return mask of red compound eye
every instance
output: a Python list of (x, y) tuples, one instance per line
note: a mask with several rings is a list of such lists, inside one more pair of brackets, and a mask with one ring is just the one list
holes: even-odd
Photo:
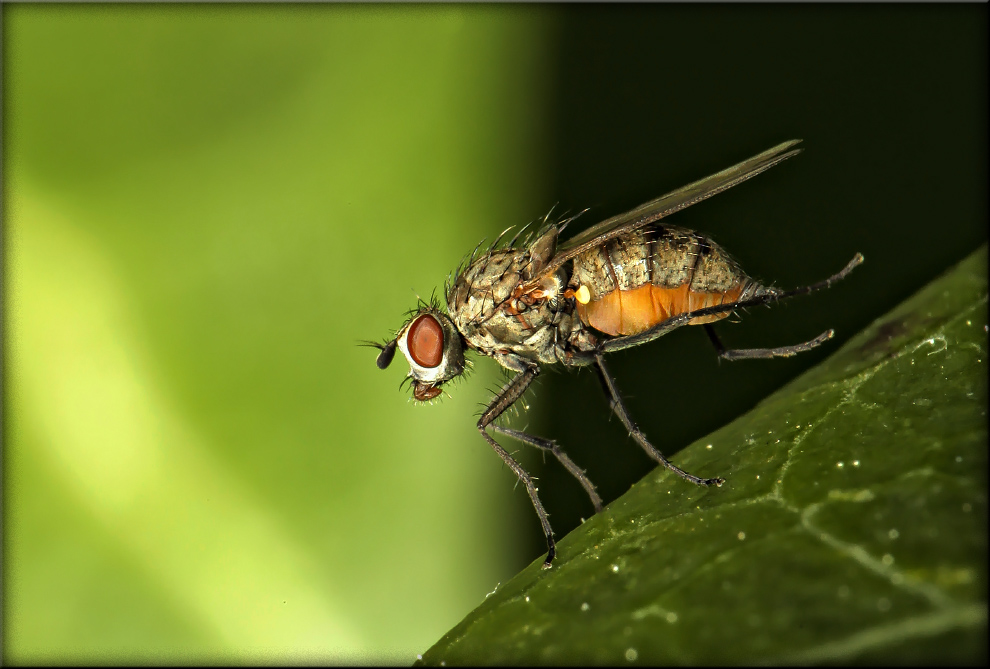
[(413, 360), (419, 365), (426, 368), (435, 368), (441, 363), (443, 354), (444, 335), (442, 327), (434, 317), (428, 314), (423, 314), (410, 327), (407, 338), (407, 348)]

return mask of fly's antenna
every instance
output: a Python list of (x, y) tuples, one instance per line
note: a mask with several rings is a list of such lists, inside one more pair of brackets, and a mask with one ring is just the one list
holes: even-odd
[(358, 343), (359, 346), (377, 348), (380, 352), (376, 360), (378, 368), (384, 370), (390, 365), (394, 357), (395, 351), (397, 344), (397, 340), (393, 340), (382, 343), (367, 340), (363, 340)]

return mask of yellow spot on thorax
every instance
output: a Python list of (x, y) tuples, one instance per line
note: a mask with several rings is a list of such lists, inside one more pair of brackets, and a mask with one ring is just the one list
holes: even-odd
[(575, 292), (575, 297), (579, 303), (584, 304), (588, 304), (590, 301), (590, 292), (587, 286), (582, 285)]

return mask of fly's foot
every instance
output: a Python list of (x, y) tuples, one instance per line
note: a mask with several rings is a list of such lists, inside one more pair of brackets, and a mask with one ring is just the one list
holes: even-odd
[(718, 477), (702, 480), (702, 484), (709, 487), (713, 485), (717, 487), (721, 487), (725, 483), (725, 479)]
[(548, 546), (548, 552), (544, 563), (542, 566), (543, 569), (550, 569), (552, 566), (552, 562), (556, 554), (556, 547), (551, 533), (549, 531), (546, 535)]

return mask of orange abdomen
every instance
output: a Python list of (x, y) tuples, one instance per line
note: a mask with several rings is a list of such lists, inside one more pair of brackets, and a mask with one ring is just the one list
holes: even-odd
[[(676, 288), (666, 288), (647, 284), (631, 290), (615, 290), (599, 299), (585, 304), (577, 303), (577, 312), (582, 322), (606, 334), (614, 336), (638, 334), (671, 317), (690, 311), (737, 301), (742, 292), (742, 285), (721, 293), (704, 293), (691, 291), (688, 283)], [(727, 317), (730, 312), (694, 318), (688, 324), (695, 325), (713, 322)]]
[[(719, 246), (703, 235), (673, 226), (651, 224), (603, 243), (575, 257), (569, 286), (577, 298), (576, 313), (584, 324), (610, 336), (637, 335), (674, 316), (704, 308), (733, 303), (771, 290), (751, 280)], [(688, 324), (695, 325), (713, 322), (729, 316), (727, 312), (691, 319)]]

